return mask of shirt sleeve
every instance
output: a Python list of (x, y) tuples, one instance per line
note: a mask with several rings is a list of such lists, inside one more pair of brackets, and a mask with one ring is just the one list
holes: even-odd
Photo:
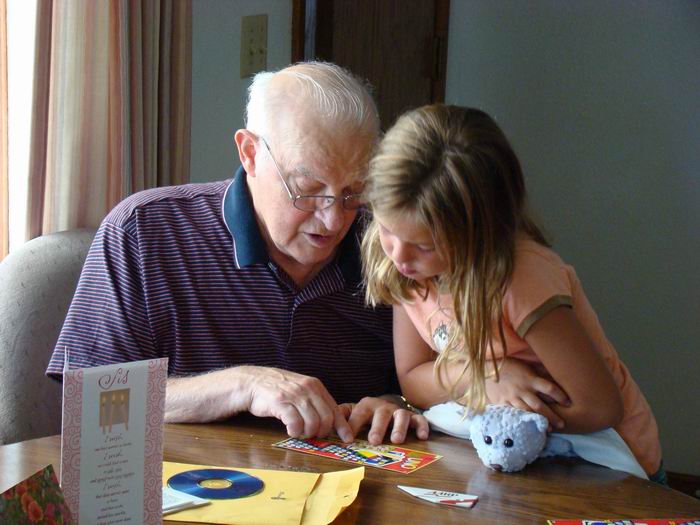
[(147, 306), (142, 284), (142, 270), (137, 239), (121, 227), (106, 221), (98, 230), (85, 262), (74, 297), (46, 372), (51, 377), (60, 379), (63, 370), (66, 350), (69, 357), (69, 369), (81, 368), (160, 357), (155, 345), (147, 313)]
[(566, 265), (542, 254), (528, 250), (523, 250), (517, 254), (513, 274), (505, 294), (503, 308), (506, 321), (510, 323), (519, 337), (523, 338), (530, 328), (540, 319), (555, 308), (563, 305), (572, 307), (573, 303), (572, 294), (572, 287)]

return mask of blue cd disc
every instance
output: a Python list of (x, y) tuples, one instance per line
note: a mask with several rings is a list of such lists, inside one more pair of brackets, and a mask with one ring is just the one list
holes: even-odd
[(224, 469), (201, 469), (182, 472), (171, 477), (168, 481), (168, 487), (199, 497), (207, 499), (234, 499), (248, 496), (258, 493), (264, 486), (263, 481), (258, 478), (239, 471)]

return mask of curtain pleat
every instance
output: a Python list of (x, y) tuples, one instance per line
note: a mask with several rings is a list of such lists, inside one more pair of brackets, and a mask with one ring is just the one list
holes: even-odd
[(6, 256), (9, 250), (9, 197), (8, 192), (9, 188), (8, 169), (8, 88), (7, 65), (7, 9), (6, 0), (0, 0), (0, 262)]
[(169, 115), (161, 127), (169, 126), (170, 144), (164, 148), (159, 148), (159, 152), (167, 154), (169, 160), (167, 164), (168, 170), (159, 172), (158, 185), (166, 185), (165, 173), (170, 173), (167, 184), (183, 184), (189, 182), (191, 145), (191, 122), (192, 38), (192, 5), (190, 1), (182, 2), (175, 0), (168, 0), (171, 6), (172, 18), (169, 27), (169, 46), (170, 80), (167, 84), (169, 100)]
[(185, 183), (189, 178), (191, 83), (191, 0), (154, 0), (139, 2), (116, 0), (107, 2), (39, 0), (37, 50), (29, 195), (28, 238), (50, 232), (79, 227), (96, 227), (111, 208), (131, 193), (152, 187)]
[(28, 208), (28, 238), (33, 238), (41, 234), (41, 230), (43, 203), (46, 186), (46, 172), (48, 149), (49, 94), (50, 90), (52, 22), (53, 0), (44, 0), (37, 2), (37, 25), (35, 37), (35, 53), (31, 133), (31, 153), (29, 159), (29, 187), (35, 189), (28, 194), (29, 203)]

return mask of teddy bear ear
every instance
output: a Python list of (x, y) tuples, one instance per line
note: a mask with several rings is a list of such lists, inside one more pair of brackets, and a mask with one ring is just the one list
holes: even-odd
[(478, 433), (478, 430), (484, 418), (484, 413), (473, 413), (473, 411), (469, 417), (469, 428), (470, 434)]
[(545, 417), (540, 414), (528, 412), (522, 416), (523, 421), (532, 421), (536, 426), (539, 432), (546, 432), (549, 425), (548, 421)]

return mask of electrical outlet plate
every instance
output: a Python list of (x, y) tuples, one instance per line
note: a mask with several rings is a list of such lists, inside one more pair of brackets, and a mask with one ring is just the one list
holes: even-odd
[(243, 16), (241, 22), (240, 68), (240, 74), (241, 78), (249, 77), (267, 68), (267, 14)]

